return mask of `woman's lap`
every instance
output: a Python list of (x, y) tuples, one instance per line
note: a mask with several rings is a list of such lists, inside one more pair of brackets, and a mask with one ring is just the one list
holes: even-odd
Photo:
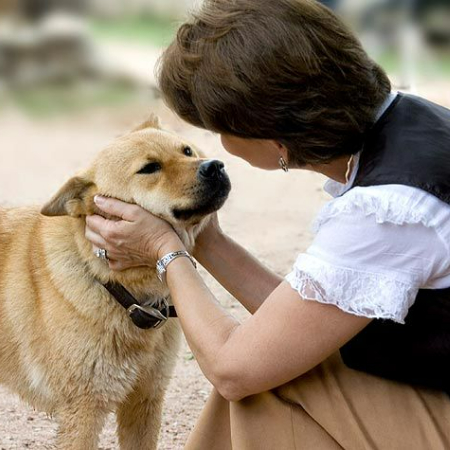
[(207, 403), (185, 448), (189, 450), (285, 450), (333, 450), (337, 449), (354, 450), (450, 450), (450, 400), (445, 393), (422, 389), (386, 380), (347, 368), (341, 361), (339, 354), (335, 354), (323, 363), (306, 374), (272, 391), (252, 396), (238, 402), (229, 403), (214, 391)]

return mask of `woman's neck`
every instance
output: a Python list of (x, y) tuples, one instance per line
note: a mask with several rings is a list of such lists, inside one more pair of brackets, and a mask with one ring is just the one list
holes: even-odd
[[(317, 164), (305, 166), (305, 169), (315, 172), (320, 173), (340, 183), (345, 184), (348, 180), (346, 179), (346, 175), (348, 171), (348, 164), (351, 157), (352, 156), (346, 155), (332, 161), (332, 162), (321, 164)], [(352, 169), (350, 168), (350, 174)]]

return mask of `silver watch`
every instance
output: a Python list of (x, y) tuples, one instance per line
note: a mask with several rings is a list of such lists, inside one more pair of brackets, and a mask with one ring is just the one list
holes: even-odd
[(156, 265), (157, 277), (162, 283), (165, 282), (165, 277), (168, 265), (174, 260), (179, 257), (187, 257), (192, 263), (195, 269), (197, 266), (195, 261), (192, 257), (187, 251), (177, 251), (175, 252), (171, 252), (167, 254), (157, 261)]

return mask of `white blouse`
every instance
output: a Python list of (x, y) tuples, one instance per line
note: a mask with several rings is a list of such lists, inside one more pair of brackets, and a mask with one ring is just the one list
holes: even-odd
[(305, 253), (299, 255), (291, 272), (286, 276), (286, 280), (297, 290), (303, 299), (334, 305), (346, 312), (364, 317), (390, 319), (402, 324), (420, 288), (438, 289), (450, 287), (450, 206), (432, 195), (420, 189), (401, 185), (388, 185), (351, 188), (358, 169), (358, 156), (348, 184), (342, 184), (329, 179), (324, 189), (335, 198), (324, 205), (315, 222), (315, 239)]

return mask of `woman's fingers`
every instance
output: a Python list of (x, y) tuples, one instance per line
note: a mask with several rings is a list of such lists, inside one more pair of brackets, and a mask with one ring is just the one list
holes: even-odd
[(97, 194), (94, 199), (95, 204), (104, 212), (113, 216), (115, 216), (124, 220), (131, 221), (135, 220), (138, 209), (136, 205), (129, 204), (113, 198), (104, 197)]
[(105, 240), (100, 234), (96, 232), (91, 228), (89, 224), (87, 225), (85, 229), (85, 236), (95, 247), (104, 249), (108, 246)]
[(121, 222), (117, 221), (114, 221), (106, 219), (101, 216), (97, 215), (93, 215), (91, 216), (87, 216), (86, 219), (87, 226), (95, 233), (99, 235), (106, 240), (110, 241), (112, 237), (116, 234)]
[(88, 224), (85, 229), (85, 237), (91, 242), (92, 246), (92, 250), (94, 254), (100, 249), (107, 250), (107, 256), (111, 263), (115, 263), (118, 256), (114, 250), (108, 242), (98, 233), (92, 230)]
[[(108, 261), (111, 262), (116, 262), (116, 253), (112, 251), (106, 251), (106, 256)], [(94, 254), (96, 254), (98, 250), (105, 250), (105, 248), (103, 247), (97, 247), (96, 245), (92, 245), (92, 250)]]
[(178, 248), (184, 247), (170, 224), (136, 205), (132, 205), (110, 198), (96, 197), (96, 204), (107, 214), (123, 219), (118, 221), (106, 219), (98, 214), (86, 217), (86, 238), (95, 246), (106, 250), (110, 259), (109, 267), (114, 270), (122, 270), (132, 267), (153, 265), (158, 258), (159, 253), (165, 244), (172, 243)]

